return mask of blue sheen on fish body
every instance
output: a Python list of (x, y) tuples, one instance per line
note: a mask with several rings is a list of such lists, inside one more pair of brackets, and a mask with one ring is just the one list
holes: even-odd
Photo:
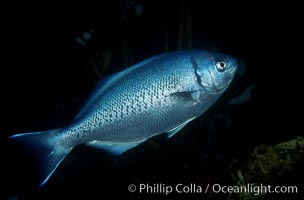
[(204, 113), (224, 92), (232, 81), (237, 69), (237, 60), (229, 55), (201, 50), (188, 50), (168, 53), (150, 58), (126, 69), (101, 81), (87, 102), (69, 126), (53, 130), (39, 132), (18, 134), (10, 137), (14, 139), (29, 145), (36, 150), (42, 164), (43, 185), (49, 178), (56, 168), (69, 152), (77, 145), (84, 143), (88, 145), (106, 150), (113, 154), (118, 155), (136, 146), (154, 136), (164, 133), (171, 137), (191, 121)]

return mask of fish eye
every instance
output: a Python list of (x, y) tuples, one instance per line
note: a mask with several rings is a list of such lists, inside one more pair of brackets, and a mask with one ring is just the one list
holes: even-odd
[(216, 68), (219, 72), (221, 72), (225, 71), (225, 70), (227, 66), (226, 62), (223, 60), (217, 60), (215, 64)]

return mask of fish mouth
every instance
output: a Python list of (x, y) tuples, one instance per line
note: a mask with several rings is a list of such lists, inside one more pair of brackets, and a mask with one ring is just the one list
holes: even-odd
[(233, 77), (235, 75), (239, 66), (239, 64), (238, 60), (236, 60), (233, 65), (233, 67), (231, 67), (230, 72), (232, 75), (233, 73)]
[(234, 76), (236, 73), (239, 65), (237, 63), (234, 68), (231, 69), (231, 72)]

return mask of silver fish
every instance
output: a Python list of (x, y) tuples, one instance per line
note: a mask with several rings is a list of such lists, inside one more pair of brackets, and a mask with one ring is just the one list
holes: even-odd
[(142, 143), (152, 137), (167, 132), (169, 139), (191, 121), (204, 113), (224, 92), (231, 82), (236, 72), (238, 64), (236, 59), (227, 55), (203, 50), (187, 50), (168, 53), (150, 58), (113, 75), (101, 82), (87, 102), (69, 126), (53, 130), (29, 133), (17, 134), (9, 137), (32, 147), (40, 158), (42, 165), (42, 174), (44, 178), (41, 186), (45, 184), (57, 167), (66, 156), (76, 145), (84, 143), (88, 145), (106, 150), (113, 154), (118, 155)]

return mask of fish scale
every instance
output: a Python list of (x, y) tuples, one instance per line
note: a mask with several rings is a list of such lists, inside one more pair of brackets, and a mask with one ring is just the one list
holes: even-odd
[(69, 126), (53, 130), (39, 132), (18, 134), (11, 136), (14, 140), (19, 141), (32, 147), (43, 164), (41, 172), (43, 181), (41, 185), (45, 184), (58, 165), (75, 146), (84, 143), (88, 145), (108, 151), (114, 155), (118, 155), (140, 144), (150, 138), (166, 132), (170, 138), (192, 120), (202, 115), (226, 90), (233, 78), (237, 68), (237, 60), (229, 55), (201, 50), (188, 50), (168, 53), (150, 58), (113, 75), (99, 83), (92, 95)]

